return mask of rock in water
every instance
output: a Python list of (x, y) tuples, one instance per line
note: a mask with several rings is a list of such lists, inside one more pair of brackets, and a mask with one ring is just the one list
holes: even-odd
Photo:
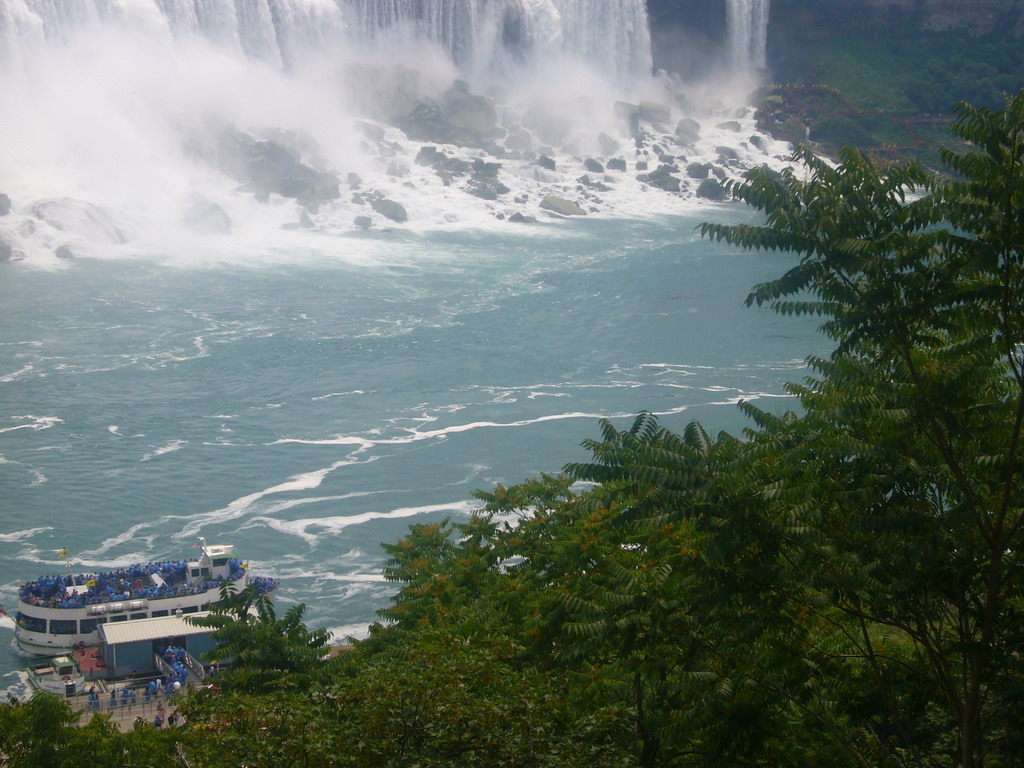
[(586, 211), (575, 203), (555, 196), (546, 196), (540, 204), (540, 208), (552, 212), (565, 216), (580, 215), (586, 215)]
[(290, 150), (275, 141), (257, 141), (247, 134), (239, 131), (228, 131), (221, 137), (217, 156), (222, 170), (229, 175), (251, 186), (258, 199), (265, 200), (271, 192), (296, 200), (301, 204), (315, 210), (320, 204), (340, 197), (339, 178), (332, 173), (318, 170), (301, 162)]
[(695, 162), (689, 164), (686, 169), (688, 176), (694, 179), (707, 179), (711, 171), (711, 163), (699, 163)]
[(652, 186), (671, 192), (678, 192), (681, 188), (680, 180), (671, 174), (675, 170), (675, 166), (667, 165), (662, 165), (659, 168), (647, 175), (645, 181)]
[(182, 222), (192, 231), (202, 234), (229, 234), (231, 230), (231, 221), (228, 215), (220, 205), (206, 200), (199, 200), (188, 207), (182, 217)]
[(669, 106), (657, 102), (643, 101), (638, 106), (638, 111), (640, 120), (649, 123), (660, 125), (666, 125), (670, 123), (671, 119), (671, 110)]
[(385, 198), (371, 201), (371, 206), (376, 212), (388, 219), (397, 223), (403, 223), (407, 221), (408, 217), (406, 209), (400, 204), (394, 201)]
[(57, 229), (81, 237), (90, 242), (100, 244), (122, 244), (130, 239), (129, 233), (115, 221), (112, 215), (94, 204), (69, 198), (55, 198), (38, 202), (33, 208), (33, 215)]
[(497, 114), (493, 101), (486, 97), (470, 93), (468, 86), (462, 81), (457, 80), (453, 86), (443, 95), (441, 102), (441, 112), (449, 125), (483, 135), (488, 133), (497, 124)]
[(696, 193), (698, 197), (715, 201), (721, 201), (727, 199), (727, 192), (720, 182), (715, 179), (708, 179), (704, 180), (700, 185)]
[(368, 229), (372, 227), (373, 222), (371, 217), (363, 215), (357, 215), (353, 220), (354, 225), (362, 229)]
[(0, 216), (5, 216), (10, 212), (11, 208), (11, 201), (8, 195), (0, 193)]
[(676, 141), (681, 145), (694, 145), (700, 138), (700, 127), (699, 123), (691, 118), (682, 118), (676, 126), (675, 135)]

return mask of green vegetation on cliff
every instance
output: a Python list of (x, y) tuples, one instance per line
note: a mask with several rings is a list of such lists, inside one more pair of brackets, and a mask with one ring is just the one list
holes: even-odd
[(965, 100), (979, 107), (999, 109), (1009, 94), (1016, 93), (1024, 83), (1024, 64), (1019, 41), (979, 41), (948, 35), (913, 39), (818, 36), (811, 29), (790, 31), (784, 42), (777, 43), (770, 76), (779, 85), (765, 91), (781, 96), (786, 117), (795, 116), (810, 130), (810, 138), (832, 153), (844, 145), (857, 146), (886, 162), (916, 158), (934, 168), (943, 167), (938, 148), (954, 139), (946, 130), (952, 105)]
[(478, 493), (482, 508), (466, 522), (412, 526), (406, 538), (385, 547), (397, 593), (366, 641), (324, 662), (324, 634), (302, 626), (300, 609), (276, 615), (244, 592), (211, 619), (235, 660), (217, 690), (189, 695), (183, 707), (190, 725), (170, 734), (142, 726), (127, 735), (114, 732), (101, 714), (76, 733), (61, 702), (46, 695), (0, 708), (0, 751), (11, 768), (35, 766), (460, 766), (851, 766), (1011, 766), (1024, 751), (1024, 588), (1021, 561), (1024, 526), (1024, 90), (1002, 111), (961, 106), (952, 130), (972, 149), (942, 153), (955, 178), (938, 179), (916, 164), (881, 168), (857, 150), (843, 150), (838, 168), (801, 149), (802, 170), (780, 174), (754, 170), (731, 193), (766, 214), (763, 226), (704, 224), (703, 235), (749, 248), (792, 251), (801, 261), (779, 278), (754, 288), (747, 303), (769, 302), (778, 312), (817, 315), (836, 349), (829, 357), (810, 359), (811, 377), (790, 387), (804, 413), (772, 414), (745, 403), (752, 425), (742, 437), (709, 434), (695, 422), (676, 435), (644, 413), (625, 431), (603, 422), (600, 438), (585, 441), (591, 459), (516, 485)]

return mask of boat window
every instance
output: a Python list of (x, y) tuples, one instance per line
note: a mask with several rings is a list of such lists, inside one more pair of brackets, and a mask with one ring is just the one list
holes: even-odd
[(219, 558), (213, 559), (212, 563), (215, 567), (227, 565), (229, 560), (228, 556), (227, 557)]
[(179, 610), (183, 613), (195, 613), (199, 611), (199, 606), (191, 606), (189, 607), (185, 607)]
[(122, 622), (128, 620), (128, 616), (125, 614), (120, 614), (122, 615), (112, 616), (108, 619), (111, 623), (116, 622)]
[(74, 634), (77, 632), (78, 624), (76, 620), (66, 620), (52, 619), (49, 624), (49, 631), (53, 634)]
[(28, 631), (39, 632), (46, 632), (46, 622), (45, 620), (30, 616), (19, 612), (16, 617), (17, 624), (21, 628)]
[(151, 616), (155, 618), (158, 617), (165, 617), (169, 615), (169, 610), (156, 610), (152, 612)]
[(133, 620), (139, 619), (143, 619), (147, 618), (147, 614), (143, 612), (144, 613), (134, 613), (129, 616)]
[(96, 631), (97, 626), (102, 620), (93, 618), (91, 619), (83, 619), (80, 623), (80, 633), (87, 634)]

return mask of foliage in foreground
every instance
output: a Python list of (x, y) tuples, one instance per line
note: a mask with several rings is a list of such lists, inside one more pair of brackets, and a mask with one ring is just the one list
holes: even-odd
[[(585, 442), (592, 459), (517, 485), (478, 494), (483, 507), (466, 522), (415, 525), (403, 540), (385, 547), (398, 593), (366, 641), (326, 662), (324, 634), (307, 631), (295, 609), (280, 619), (265, 606), (250, 615), (245, 593), (214, 620), (236, 659), (221, 690), (191, 696), (185, 709), (192, 727), (169, 736), (145, 728), (123, 737), (95, 719), (89, 736), (122, 765), (308, 766), (1013, 766), (1024, 749), (1024, 635), (1020, 558), (1024, 505), (1020, 466), (1024, 425), (1024, 91), (1001, 112), (961, 106), (953, 130), (975, 149), (944, 157), (961, 181), (937, 181), (914, 165), (882, 171), (851, 150), (836, 168), (801, 150), (802, 173), (753, 172), (732, 193), (766, 214), (764, 226), (703, 226), (705, 236), (750, 248), (795, 252), (800, 262), (778, 280), (754, 288), (748, 303), (768, 302), (779, 312), (817, 315), (836, 348), (831, 357), (810, 359), (812, 377), (792, 387), (804, 414), (770, 414), (744, 404), (753, 425), (742, 438), (709, 434), (695, 423), (676, 435), (645, 414), (624, 431), (604, 422), (600, 439)], [(41, 695), (28, 703), (0, 708), (0, 748), (12, 766), (54, 765), (78, 743), (60, 703)]]

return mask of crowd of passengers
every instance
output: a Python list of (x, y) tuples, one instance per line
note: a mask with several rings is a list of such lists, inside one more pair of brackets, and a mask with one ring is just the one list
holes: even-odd
[[(217, 578), (194, 584), (187, 582), (188, 569), (196, 564), (182, 560), (134, 565), (106, 573), (46, 576), (20, 586), (19, 599), (28, 604), (50, 608), (79, 608), (88, 605), (145, 598), (150, 600), (199, 594), (218, 587), (225, 579)], [(244, 568), (238, 559), (233, 558), (229, 561), (231, 582), (243, 576)], [(159, 585), (152, 582), (151, 575), (158, 575), (164, 583)], [(86, 591), (71, 591), (69, 587), (86, 586)], [(273, 587), (258, 585), (261, 593)], [(254, 578), (253, 583), (262, 580)]]
[[(165, 685), (165, 692), (168, 696), (178, 691), (187, 681), (188, 673), (184, 665), (184, 661), (186, 654), (185, 649), (170, 645), (163, 651), (162, 656), (163, 660), (173, 669), (174, 675), (170, 677)], [(154, 693), (160, 681), (155, 681), (150, 684)]]

